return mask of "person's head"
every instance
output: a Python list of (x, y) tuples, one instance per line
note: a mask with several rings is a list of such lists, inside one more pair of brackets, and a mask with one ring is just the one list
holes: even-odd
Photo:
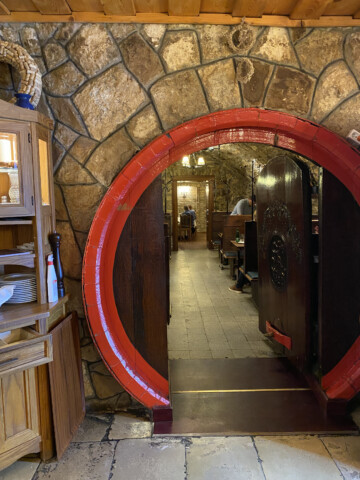
[(188, 207), (189, 210), (192, 210), (192, 206), (190, 204)]
[(189, 209), (187, 205), (184, 206), (184, 211), (188, 211)]

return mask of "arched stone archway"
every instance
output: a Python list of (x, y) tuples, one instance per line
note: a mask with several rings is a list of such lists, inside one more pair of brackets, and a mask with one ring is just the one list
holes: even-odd
[[(129, 393), (146, 406), (168, 405), (168, 382), (149, 365), (135, 349), (126, 334), (116, 308), (113, 292), (113, 266), (117, 244), (128, 216), (143, 192), (160, 173), (183, 155), (223, 143), (248, 142), (267, 144), (294, 151), (309, 158), (325, 168), (340, 180), (360, 204), (360, 156), (345, 140), (321, 126), (285, 113), (256, 109), (234, 109), (214, 113), (192, 120), (169, 131), (149, 144), (130, 161), (114, 181), (99, 206), (89, 233), (83, 264), (83, 297), (86, 314), (95, 344), (108, 368)], [(360, 337), (336, 367), (323, 378), (323, 387), (330, 398), (352, 398), (360, 389)]]

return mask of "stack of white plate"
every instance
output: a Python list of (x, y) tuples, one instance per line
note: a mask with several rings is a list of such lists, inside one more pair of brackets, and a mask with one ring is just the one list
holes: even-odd
[(30, 274), (20, 273), (13, 273), (0, 276), (0, 286), (15, 285), (14, 293), (10, 299), (5, 303), (25, 303), (35, 301), (37, 298), (36, 279), (36, 275), (31, 273)]

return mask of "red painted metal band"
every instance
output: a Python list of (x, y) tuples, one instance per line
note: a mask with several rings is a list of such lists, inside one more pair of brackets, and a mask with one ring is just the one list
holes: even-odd
[(293, 349), (292, 348), (292, 342), (291, 337), (285, 335), (280, 332), (275, 328), (267, 321), (266, 322), (266, 329), (267, 333), (271, 333), (274, 340), (284, 346), (289, 350)]
[[(360, 155), (342, 138), (320, 126), (306, 120), (284, 113), (253, 108), (216, 112), (190, 121), (171, 130), (152, 142), (135, 156), (131, 160), (114, 181), (104, 197), (92, 223), (85, 251), (83, 266), (83, 298), (87, 317), (94, 341), (105, 363), (113, 375), (131, 395), (148, 407), (159, 405), (168, 405), (168, 382), (155, 371), (136, 350), (127, 336), (117, 312), (113, 292), (112, 274), (116, 249), (121, 233), (127, 218), (140, 196), (154, 178), (170, 165), (181, 158), (184, 152), (189, 153), (223, 143), (252, 142), (267, 144), (294, 151), (311, 159), (328, 170), (340, 180), (360, 204)], [(342, 373), (347, 379), (352, 374), (350, 370), (345, 368)], [(358, 351), (356, 365), (360, 363), (360, 356)]]
[(356, 393), (360, 391), (360, 335), (352, 346), (338, 364), (327, 374), (322, 379), (322, 387), (329, 398), (337, 398), (350, 400)]

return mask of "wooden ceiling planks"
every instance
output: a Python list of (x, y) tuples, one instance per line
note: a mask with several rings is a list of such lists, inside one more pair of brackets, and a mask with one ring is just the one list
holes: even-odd
[(67, 0), (67, 2), (73, 12), (82, 12), (86, 11), (99, 12), (103, 12), (103, 6), (100, 1), (101, 0)]
[(233, 8), (234, 0), (202, 0), (201, 2), (201, 6), (200, 11), (204, 13), (220, 13), (229, 14), (232, 12)]
[(290, 14), (294, 8), (298, 0), (267, 0), (267, 2), (264, 13), (268, 15), (286, 15), (286, 16)]
[(136, 12), (139, 13), (167, 13), (168, 9), (168, 1), (166, 0), (135, 0), (135, 4)]
[(200, 14), (200, 8), (201, 0), (183, 0), (180, 2), (177, 0), (168, 0), (168, 12), (170, 16), (174, 15), (187, 16), (196, 16)]
[(309, 19), (318, 19), (323, 14), (326, 9), (334, 0), (298, 0), (295, 6), (290, 15), (290, 19), (302, 19), (300, 20)]
[(135, 6), (133, 0), (100, 0), (103, 5), (105, 14), (109, 15), (113, 15), (113, 14), (117, 15), (132, 16), (136, 14)]
[(10, 10), (0, 1), (0, 14), (3, 15), (8, 15), (10, 14)]
[(264, 12), (266, 4), (266, 0), (235, 0), (233, 9), (232, 14), (233, 16), (246, 17), (261, 17)]
[(38, 11), (37, 9), (31, 0), (3, 0), (3, 2), (11, 12), (29, 12), (34, 11), (34, 12)]
[(41, 14), (53, 14), (57, 15), (62, 14), (70, 14), (71, 10), (66, 0), (32, 0), (35, 6)]
[(360, 10), (360, 0), (339, 0), (333, 2), (328, 6), (324, 12), (324, 15), (353, 15)]

